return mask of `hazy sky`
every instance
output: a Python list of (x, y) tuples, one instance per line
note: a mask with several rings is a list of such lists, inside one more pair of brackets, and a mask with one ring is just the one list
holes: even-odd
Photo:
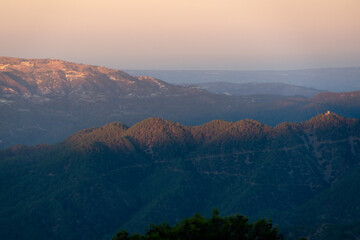
[(123, 69), (229, 69), (236, 70), (259, 69), (290, 69), (345, 66), (360, 66), (360, 0), (1, 0), (0, 15), (0, 56), (32, 58), (53, 58)]

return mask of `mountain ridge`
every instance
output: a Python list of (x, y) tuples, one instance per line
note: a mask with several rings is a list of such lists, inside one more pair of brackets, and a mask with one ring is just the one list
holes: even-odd
[[(253, 219), (270, 218), (289, 236), (315, 236), (324, 224), (342, 224), (351, 232), (357, 229), (351, 223), (359, 214), (353, 210), (350, 217), (335, 221), (337, 212), (333, 208), (326, 218), (313, 218), (311, 227), (297, 219), (308, 219), (315, 215), (323, 215), (332, 204), (331, 200), (324, 208), (312, 209), (312, 201), (316, 206), (325, 204), (326, 196), (331, 196), (341, 189), (346, 189), (349, 182), (357, 181), (352, 172), (358, 170), (360, 165), (360, 120), (345, 118), (334, 113), (324, 113), (301, 123), (282, 123), (272, 127), (250, 119), (233, 122), (217, 120), (198, 126), (184, 126), (177, 123), (159, 118), (146, 119), (128, 128), (120, 123), (112, 123), (99, 127), (82, 130), (55, 145), (39, 145), (32, 147), (17, 145), (0, 151), (0, 189), (3, 193), (0, 197), (0, 237), (5, 238), (22, 238), (23, 234), (38, 239), (46, 238), (59, 239), (98, 239), (107, 238), (122, 228), (132, 231), (140, 231), (151, 223), (173, 222), (198, 212), (208, 212), (215, 207), (226, 214), (241, 213)], [(343, 199), (335, 198), (336, 202), (351, 202), (349, 209), (355, 208), (360, 199), (355, 193)], [(16, 231), (12, 226), (22, 226), (23, 232)], [(321, 236), (317, 239), (329, 239)]]
[(294, 85), (298, 85), (318, 89), (334, 92), (342, 92), (360, 90), (360, 85), (358, 80), (360, 75), (360, 66), (354, 67), (332, 68), (298, 69), (300, 70), (255, 70), (251, 71), (224, 70), (127, 70), (127, 72), (133, 75), (146, 75), (156, 77), (164, 80), (170, 83), (177, 84), (191, 84), (205, 82), (215, 82), (224, 81), (236, 83), (259, 82), (265, 83), (274, 82), (280, 82)]
[[(94, 87), (96, 87), (96, 91), (101, 92), (108, 93), (112, 92), (126, 94), (131, 94), (130, 90), (136, 87), (138, 91), (142, 89), (143, 82), (150, 83), (153, 88), (157, 88), (159, 94), (163, 90), (167, 90), (170, 85), (160, 80), (150, 77), (133, 77), (122, 71), (96, 66), (77, 64), (60, 60), (44, 59), (27, 59), (5, 58), (0, 58), (0, 79), (3, 86), (1, 89), (3, 94), (21, 94), (30, 97), (34, 95), (50, 95), (85, 94), (96, 95)], [(23, 86), (19, 86), (16, 82), (10, 80), (11, 78), (22, 79)], [(16, 84), (13, 89), (11, 84)], [(171, 88), (176, 90), (176, 87)]]
[(32, 60), (11, 58), (0, 58), (0, 122), (0, 149), (15, 144), (35, 144), (44, 142), (54, 143), (64, 139), (73, 132), (94, 126), (101, 126), (111, 122), (122, 122), (127, 125), (132, 125), (144, 119), (151, 117), (158, 117), (188, 125), (198, 125), (216, 119), (223, 119), (229, 121), (236, 121), (247, 118), (254, 119), (269, 125), (275, 125), (281, 122), (301, 122), (328, 110), (335, 112), (347, 117), (360, 117), (360, 91), (348, 93), (322, 93), (311, 98), (299, 97), (289, 97), (269, 95), (231, 96), (211, 93), (203, 90), (190, 87), (176, 86), (151, 77), (139, 77), (131, 76), (121, 71), (95, 66), (83, 65), (59, 60), (43, 59)]
[(286, 96), (297, 96), (312, 97), (317, 94), (324, 91), (312, 88), (289, 84), (277, 82), (264, 83), (262, 82), (235, 83), (229, 82), (208, 82), (206, 83), (194, 83), (193, 85), (202, 89), (207, 90), (214, 93), (221, 94), (240, 96), (249, 95), (264, 94)]

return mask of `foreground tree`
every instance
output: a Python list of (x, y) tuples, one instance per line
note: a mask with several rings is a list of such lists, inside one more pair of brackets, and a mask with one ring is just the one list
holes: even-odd
[(118, 233), (112, 240), (196, 240), (200, 239), (209, 240), (228, 240), (232, 239), (241, 240), (284, 240), (283, 234), (279, 234), (277, 228), (273, 227), (272, 223), (264, 220), (261, 220), (251, 224), (246, 217), (239, 215), (224, 217), (220, 217), (218, 211), (214, 210), (212, 217), (208, 219), (204, 217), (200, 214), (196, 214), (192, 217), (184, 220), (176, 224), (172, 227), (169, 224), (165, 223), (158, 225), (151, 225), (150, 227), (144, 235), (135, 234), (131, 236), (124, 230)]

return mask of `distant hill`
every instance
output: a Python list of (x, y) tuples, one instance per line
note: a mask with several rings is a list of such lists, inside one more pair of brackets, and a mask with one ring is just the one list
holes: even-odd
[(248, 118), (254, 119), (270, 125), (274, 125), (284, 121), (298, 122), (303, 121), (328, 110), (335, 112), (347, 117), (360, 117), (360, 101), (355, 101), (359, 98), (360, 92), (344, 93), (326, 93), (317, 95), (312, 98), (300, 97), (287, 97), (275, 95), (227, 96), (223, 94), (216, 94), (197, 88), (173, 85), (152, 77), (139, 77), (131, 76), (124, 72), (102, 67), (85, 65), (50, 59), (23, 59), (0, 57), (0, 149), (16, 144), (54, 143), (63, 139), (75, 131), (96, 126), (101, 126), (107, 123), (116, 121), (130, 125), (150, 117), (159, 117), (182, 123), (186, 125), (198, 125), (216, 119), (223, 119), (229, 121), (235, 121)]
[(84, 65), (49, 59), (22, 59), (3, 57), (0, 60), (0, 109), (2, 113), (0, 117), (0, 146), (7, 146), (17, 143), (53, 142), (66, 137), (70, 133), (84, 128), (99, 125), (118, 120), (131, 124), (151, 116), (168, 117), (176, 120), (180, 115), (184, 119), (189, 118), (191, 122), (202, 122), (204, 118), (209, 119), (212, 114), (210, 107), (217, 108), (213, 103), (224, 105), (225, 97), (216, 96), (202, 90), (186, 87), (175, 86), (151, 77), (133, 77), (121, 71), (94, 66)]
[(78, 64), (58, 60), (44, 59), (22, 59), (3, 57), (0, 60), (0, 94), (6, 97), (24, 97), (29, 98), (35, 102), (45, 102), (51, 100), (47, 98), (56, 97), (61, 98), (68, 97), (70, 101), (89, 103), (105, 101), (108, 98), (117, 95), (128, 98), (142, 98), (171, 95), (174, 96), (203, 92), (189, 88), (175, 86), (151, 77), (134, 77), (129, 75), (124, 72), (103, 67)]
[(149, 118), (129, 127), (121, 123), (111, 123), (98, 128), (85, 129), (54, 145), (39, 145), (32, 147), (18, 145), (0, 151), (0, 239), (108, 239), (123, 228), (132, 231), (143, 232), (150, 223), (177, 222), (198, 212), (205, 214), (217, 208), (225, 215), (240, 213), (254, 220), (271, 218), (289, 240), (302, 236), (318, 239), (353, 239), (359, 235), (360, 177), (360, 121), (330, 113), (319, 115), (303, 123), (283, 123), (272, 127), (250, 119), (233, 122), (215, 120), (202, 125), (190, 127), (159, 118)]
[(285, 70), (245, 71), (232, 71), (210, 70), (126, 70), (126, 72), (132, 75), (146, 75), (161, 79), (173, 84), (188, 84), (211, 82), (221, 82), (244, 83), (254, 82), (265, 83), (275, 82), (301, 86), (335, 92), (358, 91), (360, 90), (360, 67), (346, 67), (342, 68), (326, 68), (314, 69), (292, 70)]
[(193, 85), (213, 93), (220, 94), (232, 95), (236, 96), (251, 95), (259, 95), (264, 94), (286, 96), (300, 96), (311, 97), (323, 91), (315, 89), (299, 86), (282, 83), (261, 83), (257, 82), (245, 83), (216, 82), (208, 82), (206, 83), (199, 83)]

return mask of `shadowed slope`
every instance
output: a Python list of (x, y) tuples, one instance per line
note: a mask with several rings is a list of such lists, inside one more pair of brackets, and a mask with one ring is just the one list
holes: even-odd
[[(151, 223), (176, 222), (197, 212), (210, 212), (215, 206), (226, 214), (240, 213), (253, 218), (271, 217), (275, 223), (280, 222), (288, 232), (300, 235), (315, 233), (325, 223), (349, 224), (359, 215), (356, 211), (347, 217), (336, 213), (337, 206), (330, 204), (318, 209), (311, 208), (312, 201), (317, 204), (322, 204), (325, 198), (338, 193), (339, 189), (346, 189), (350, 181), (358, 181), (351, 172), (359, 170), (360, 142), (360, 120), (347, 119), (335, 114), (322, 114), (300, 124), (283, 123), (275, 127), (267, 126), (251, 119), (236, 122), (214, 121), (195, 127), (186, 127), (173, 122), (157, 118), (151, 118), (138, 123), (129, 128), (119, 123), (111, 123), (100, 128), (84, 129), (56, 145), (39, 145), (35, 147), (17, 146), (0, 151), (0, 237), (6, 239), (22, 238), (45, 239), (94, 239), (109, 238), (122, 226), (131, 231), (141, 231)], [(350, 210), (359, 205), (360, 196), (342, 194), (343, 198), (330, 202), (351, 203)], [(305, 222), (301, 223), (302, 233), (291, 227), (300, 225), (298, 219), (306, 219), (310, 216), (308, 210), (319, 216), (323, 214), (324, 218), (317, 218), (309, 225)], [(332, 211), (327, 216), (324, 211)]]

